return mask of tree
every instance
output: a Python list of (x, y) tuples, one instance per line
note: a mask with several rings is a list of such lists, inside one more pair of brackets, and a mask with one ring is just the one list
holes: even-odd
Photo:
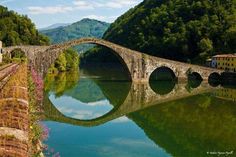
[[(56, 61), (55, 62), (55, 68), (60, 72), (62, 72), (71, 70), (75, 69), (76, 71), (79, 65), (79, 57), (77, 51), (76, 51), (72, 49), (68, 49), (66, 50), (61, 54), (60, 55)], [(51, 67), (50, 71), (51, 69), (53, 72), (54, 67)]]
[(224, 43), (230, 47), (228, 49), (234, 50), (232, 52), (232, 53), (236, 53), (236, 26), (233, 27), (229, 28), (226, 33), (225, 37), (226, 39), (226, 43)]
[(71, 49), (68, 49), (62, 53), (66, 54), (65, 55), (67, 63), (66, 65), (66, 69), (68, 70), (78, 68), (79, 62), (79, 58), (78, 54), (75, 50)]
[(35, 26), (32, 22), (27, 16), (21, 15), (18, 14), (12, 11), (8, 11), (8, 9), (7, 8), (0, 5), (0, 40), (3, 42), (4, 46), (24, 45), (46, 45), (49, 43), (49, 39), (45, 36), (41, 35), (35, 27)]
[[(236, 0), (217, 0), (213, 1), (207, 0), (170, 0), (166, 1), (148, 0), (144, 0), (144, 1), (118, 18), (104, 34), (103, 38), (110, 41), (138, 51), (145, 52), (148, 54), (169, 59), (184, 61), (190, 60), (192, 62), (197, 58), (202, 57), (211, 56), (220, 52), (223, 53), (236, 53)], [(90, 52), (84, 56), (83, 60), (91, 60), (95, 53)], [(104, 48), (100, 49), (95, 49), (98, 53), (96, 56), (103, 54)], [(101, 57), (106, 58), (111, 57), (107, 55)]]
[(210, 39), (206, 38), (205, 38), (201, 39), (201, 40), (198, 44), (198, 46), (200, 50), (201, 53), (207, 53), (212, 52), (213, 48), (213, 43)]
[(66, 67), (67, 63), (65, 55), (65, 53), (62, 53), (59, 57), (55, 62), (55, 67), (60, 71), (66, 71)]

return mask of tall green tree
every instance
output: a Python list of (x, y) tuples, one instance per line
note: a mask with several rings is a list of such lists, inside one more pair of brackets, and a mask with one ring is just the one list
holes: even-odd
[(73, 69), (77, 70), (77, 69), (79, 65), (79, 56), (76, 50), (70, 49), (65, 50), (62, 54), (59, 54), (61, 55), (57, 58), (59, 59), (56, 59), (54, 67), (60, 72), (68, 71)]
[[(203, 53), (208, 54), (205, 57), (218, 53), (236, 53), (236, 0), (230, 0), (169, 0), (165, 1), (151, 0), (144, 0), (144, 1), (121, 16), (113, 23), (111, 25), (105, 33), (103, 37), (105, 39), (132, 49), (147, 53), (156, 56), (175, 60), (184, 61), (190, 60), (193, 61)], [(94, 56), (92, 50), (84, 59), (88, 59)], [(101, 55), (100, 59), (111, 57), (107, 55)], [(98, 53), (103, 54), (103, 48)]]
[(49, 43), (49, 39), (47, 37), (40, 34), (39, 33), (35, 26), (32, 22), (27, 16), (21, 15), (18, 14), (12, 11), (9, 11), (7, 8), (0, 5), (0, 39), (3, 43), (4, 46), (24, 45), (46, 45)]

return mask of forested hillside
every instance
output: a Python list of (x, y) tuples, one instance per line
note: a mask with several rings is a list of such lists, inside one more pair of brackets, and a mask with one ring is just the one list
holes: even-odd
[(0, 39), (3, 43), (4, 46), (21, 45), (45, 45), (49, 43), (49, 39), (45, 36), (40, 34), (35, 27), (35, 26), (32, 22), (27, 16), (21, 15), (18, 14), (13, 11), (9, 11), (7, 8), (0, 5)]
[[(120, 17), (111, 25), (104, 35), (103, 38), (110, 41), (127, 47), (136, 50), (157, 56), (177, 60), (198, 63), (203, 63), (205, 59), (215, 54), (222, 53), (236, 53), (236, 0), (217, 0), (213, 1), (209, 0), (170, 0), (166, 1), (144, 0), (143, 2)], [(98, 59), (111, 57), (108, 53), (104, 53), (100, 48), (95, 48), (83, 57), (84, 60), (90, 60), (95, 57)]]
[[(40, 31), (44, 34), (50, 38), (52, 44), (65, 42), (70, 40), (77, 39), (85, 37), (91, 37), (102, 38), (103, 35), (108, 28), (110, 24), (103, 22), (86, 18), (82, 20), (67, 26), (46, 30)], [(82, 45), (77, 48), (78, 51), (85, 51), (92, 47), (87, 45)]]

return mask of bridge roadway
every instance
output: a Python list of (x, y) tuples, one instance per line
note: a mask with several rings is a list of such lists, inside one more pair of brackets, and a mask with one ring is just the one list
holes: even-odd
[(108, 113), (100, 117), (90, 120), (81, 120), (73, 118), (68, 117), (64, 115), (59, 111), (56, 108), (50, 101), (47, 96), (45, 96), (44, 109), (44, 113), (45, 120), (54, 121), (75, 125), (89, 127), (95, 126), (103, 124), (107, 122), (129, 114), (155, 105), (160, 105), (163, 103), (177, 100), (196, 95), (204, 93), (206, 93), (219, 89), (219, 86), (218, 88), (214, 88), (209, 85), (209, 84), (205, 82), (206, 83), (202, 83), (199, 87), (192, 89), (189, 91), (187, 87), (187, 83), (185, 83), (177, 84), (173, 90), (168, 94), (164, 95), (160, 95), (154, 92), (148, 84), (133, 83), (129, 92), (125, 100), (124, 101), (122, 105), (116, 106)]
[(178, 79), (187, 79), (189, 73), (195, 72), (201, 75), (201, 77), (206, 81), (213, 72), (219, 73), (223, 72), (221, 70), (204, 67), (175, 61), (161, 58), (148, 55), (144, 53), (132, 50), (116, 44), (101, 39), (91, 38), (83, 38), (74, 40), (59, 44), (48, 46), (19, 46), (7, 47), (3, 48), (3, 54), (11, 54), (12, 51), (16, 49), (21, 49), (27, 56), (30, 63), (41, 75), (41, 76), (45, 76), (49, 68), (55, 61), (62, 52), (67, 49), (81, 44), (95, 44), (103, 46), (110, 48), (113, 52), (120, 60), (129, 73), (130, 75), (130, 79), (134, 82), (148, 82), (151, 75), (156, 69), (162, 67), (166, 67), (172, 70), (175, 75)]

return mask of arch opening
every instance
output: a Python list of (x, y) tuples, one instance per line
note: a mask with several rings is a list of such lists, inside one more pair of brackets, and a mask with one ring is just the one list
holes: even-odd
[(8, 54), (5, 54), (3, 58), (5, 62), (9, 63), (10, 62), (21, 62), (26, 60), (26, 54), (22, 49), (18, 48), (14, 49)]
[[(66, 72), (78, 70), (79, 60), (79, 56), (77, 50), (76, 50), (72, 48), (68, 48), (68, 49), (60, 51), (59, 54), (54, 56), (49, 56), (53, 59), (51, 59), (52, 63), (48, 63), (50, 64), (49, 67), (45, 73), (46, 74), (56, 74), (62, 72)], [(46, 58), (43, 58), (39, 60), (46, 60)], [(57, 56), (56, 57), (56, 58), (53, 57)], [(53, 55), (52, 53), (51, 55)]]
[[(88, 90), (92, 90), (94, 98), (97, 98), (97, 90), (93, 90), (90, 83), (86, 85), (83, 79), (89, 79), (102, 89), (103, 96), (102, 100), (96, 101), (98, 100), (92, 102), (98, 102), (98, 104), (104, 103), (103, 101), (106, 99), (105, 103), (110, 102), (110, 105), (108, 109), (109, 111), (108, 113), (112, 112), (114, 108), (118, 107), (124, 100), (127, 96), (131, 86), (130, 80), (131, 80), (130, 74), (128, 68), (126, 64), (121, 57), (115, 51), (110, 48), (106, 48), (106, 46), (97, 46), (93, 48), (99, 47), (101, 52), (105, 51), (104, 55), (100, 56), (99, 52), (95, 50), (95, 53), (91, 53), (89, 57), (84, 53), (82, 53), (82, 59), (80, 60), (82, 63), (80, 66), (80, 70), (77, 69), (79, 72), (80, 77), (75, 86), (74, 87), (70, 86), (66, 89), (66, 93), (63, 88), (62, 90), (62, 85), (65, 84), (65, 88), (68, 87), (66, 83), (60, 83), (60, 80), (65, 80), (67, 81), (66, 76), (63, 76), (62, 79), (60, 77), (59, 83), (57, 80), (57, 76), (53, 82), (57, 81), (60, 87), (58, 87), (58, 97), (62, 96), (64, 93), (68, 94), (68, 91), (73, 91), (69, 93), (78, 93), (77, 89), (82, 91), (81, 88), (88, 87), (87, 91), (82, 93), (87, 95), (90, 100), (92, 95), (88, 94)], [(85, 41), (81, 43), (76, 41), (74, 43), (70, 42), (60, 45), (58, 49), (66, 49), (69, 47), (73, 47), (76, 45), (84, 45)], [(116, 64), (115, 66), (105, 61), (113, 61), (114, 59)], [(88, 58), (85, 63), (83, 56)], [(87, 102), (79, 101), (83, 104), (86, 104)], [(116, 81), (116, 84), (115, 84), (110, 81)], [(96, 45), (100, 45), (97, 42)], [(114, 67), (118, 65), (120, 67)], [(92, 104), (90, 103), (88, 106)], [(81, 86), (78, 85), (81, 84)], [(50, 92), (50, 90), (47, 91)], [(113, 91), (113, 93), (110, 92)], [(127, 76), (128, 73), (128, 78)], [(98, 118), (100, 117), (95, 117)]]
[(150, 77), (149, 82), (151, 89), (156, 93), (161, 95), (165, 95), (171, 92), (174, 88), (176, 84), (177, 80), (177, 78), (174, 73), (170, 68), (163, 66), (164, 67), (160, 67), (153, 71), (153, 72)]
[(90, 119), (82, 119), (84, 118), (80, 116), (78, 117), (74, 117), (64, 113), (55, 106), (47, 95), (45, 95), (44, 98), (44, 102), (43, 107), (45, 111), (44, 114), (44, 120), (54, 121), (59, 122), (61, 122), (74, 125), (84, 126), (86, 127), (97, 126), (104, 123), (109, 120), (112, 119), (112, 114), (115, 113), (119, 106), (116, 106), (113, 108), (107, 113), (98, 117)]
[[(114, 65), (114, 62), (119, 64), (120, 68), (120, 74), (126, 74), (124, 75), (123, 76), (124, 80), (128, 81), (132, 80), (130, 71), (128, 67), (122, 57), (120, 56), (122, 52), (116, 52), (120, 47), (112, 43), (105, 41), (101, 39), (89, 38), (85, 38), (81, 39), (69, 41), (65, 43), (56, 45), (52, 45), (47, 51), (55, 51), (52, 53), (57, 53), (56, 57), (58, 57), (58, 54), (60, 54), (59, 50), (65, 50), (72, 47), (77, 48), (78, 46), (83, 47), (92, 47), (92, 48), (85, 52), (80, 50), (80, 52), (84, 52), (80, 54), (80, 68), (89, 68), (92, 70), (97, 71), (95, 70), (98, 66), (99, 68), (104, 67), (108, 67), (114, 71), (117, 71)], [(50, 66), (50, 64), (54, 64), (54, 60), (56, 60), (55, 55), (54, 57), (50, 57), (50, 61), (52, 62), (43, 69), (44, 77), (47, 73), (47, 70)], [(112, 78), (116, 79), (115, 77), (111, 76)], [(51, 56), (54, 54), (50, 54)], [(42, 64), (41, 62), (41, 66), (43, 66)], [(103, 64), (105, 63), (106, 65)]]
[(221, 83), (221, 75), (219, 73), (215, 72), (213, 73), (212, 73), (209, 75), (208, 82), (211, 86), (216, 87), (220, 85)]
[(200, 74), (196, 72), (191, 72), (193, 73), (188, 74), (188, 86), (191, 88), (196, 88), (200, 86), (203, 80)]
[(96, 44), (96, 46), (82, 54), (81, 53), (80, 62), (80, 68), (82, 69), (86, 69), (87, 72), (89, 72), (94, 75), (99, 75), (102, 79), (106, 80), (121, 81), (130, 81), (132, 80), (130, 72), (126, 64), (119, 54), (117, 53), (112, 49), (108, 47), (102, 45)]
[(26, 58), (25, 52), (21, 49), (19, 48), (17, 48), (15, 49), (10, 52), (11, 56), (11, 58)]
[(188, 75), (188, 79), (193, 80), (197, 80), (202, 81), (203, 79), (199, 73), (197, 72), (193, 72), (189, 74)]

